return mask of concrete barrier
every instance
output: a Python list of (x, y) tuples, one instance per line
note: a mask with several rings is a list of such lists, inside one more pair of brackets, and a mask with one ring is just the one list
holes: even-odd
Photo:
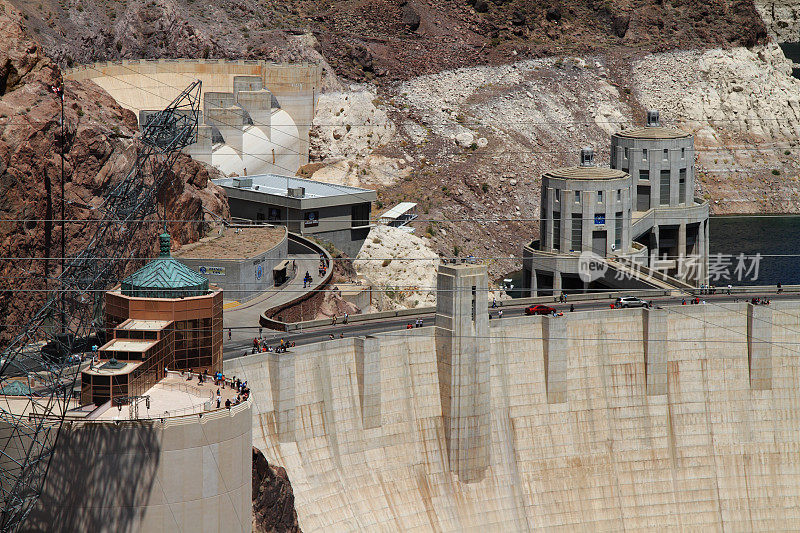
[(289, 248), (292, 249), (292, 244), (313, 250), (314, 252), (324, 256), (328, 268), (326, 274), (315, 287), (304, 294), (286, 303), (264, 311), (261, 315), (259, 321), (261, 326), (271, 329), (282, 331), (293, 331), (287, 328), (289, 324), (273, 318), (275, 316), (289, 308), (309, 299), (329, 285), (333, 275), (332, 258), (329, 252), (323, 247), (313, 241), (293, 233), (289, 233)]
[[(416, 317), (432, 314), (437, 310), (435, 306), (410, 309), (403, 309), (353, 315), (348, 316), (348, 322), (353, 323), (384, 320), (389, 318)], [(291, 323), (266, 318), (262, 315), (262, 326), (287, 332), (324, 326), (333, 324), (331, 319), (314, 320)], [(557, 303), (558, 297), (544, 296), (542, 297), (530, 297), (498, 301), (496, 303), (496, 310), (512, 307), (516, 308), (531, 305), (553, 303)], [(567, 303), (606, 300), (614, 300), (620, 296), (618, 292), (597, 293), (576, 295), (570, 295)], [(649, 290), (625, 292), (626, 296), (634, 296), (642, 298), (650, 298), (654, 296), (669, 296), (673, 291), (659, 290), (655, 291)], [(265, 325), (267, 321), (275, 327)], [(489, 303), (488, 310), (494, 309)]]

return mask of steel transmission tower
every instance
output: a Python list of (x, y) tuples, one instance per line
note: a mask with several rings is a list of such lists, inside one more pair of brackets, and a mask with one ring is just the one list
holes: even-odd
[(47, 301), (1, 354), (0, 369), (0, 390), (16, 389), (18, 396), (0, 396), (0, 532), (16, 531), (22, 526), (42, 491), (50, 462), (79, 373), (79, 365), (71, 364), (68, 355), (89, 351), (89, 346), (97, 341), (102, 326), (96, 324), (94, 318), (102, 308), (104, 291), (117, 282), (125, 264), (118, 259), (129, 255), (129, 247), (145, 218), (155, 213), (157, 196), (181, 149), (196, 142), (201, 84), (199, 79), (185, 89), (168, 107), (150, 117), (139, 136), (136, 161), (125, 178), (108, 193), (94, 210), (100, 220), (86, 246), (66, 264), (48, 296)]

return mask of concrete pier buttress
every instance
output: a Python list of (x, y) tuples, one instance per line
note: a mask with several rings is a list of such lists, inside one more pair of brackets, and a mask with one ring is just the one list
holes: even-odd
[(568, 347), (567, 324), (568, 320), (563, 317), (544, 316), (542, 320), (542, 328), (544, 371), (547, 399), (547, 403), (562, 403), (566, 401), (567, 389), (567, 367)]
[(381, 389), (380, 340), (375, 337), (367, 337), (355, 339), (355, 351), (354, 356), (355, 360), (363, 429), (379, 428), (381, 420)]
[(253, 125), (261, 129), (266, 134), (267, 138), (271, 138), (272, 95), (268, 90), (246, 91), (242, 90), (237, 93), (237, 101), (248, 113), (252, 121)]
[(267, 357), (269, 384), (268, 390), (274, 414), (275, 430), (282, 442), (291, 442), (295, 437), (295, 371), (295, 364), (290, 355), (269, 353)]
[(667, 339), (668, 319), (666, 310), (660, 309), (642, 309), (643, 325), (643, 345), (647, 395), (661, 395), (667, 393), (667, 364), (668, 358)]
[(440, 265), (437, 278), (436, 347), (440, 381), (440, 392), (450, 464), (451, 468), (462, 481), (469, 482), (481, 479), (489, 463), (489, 336), (487, 307), (488, 303), (488, 280), (486, 267), (471, 265)]
[(750, 377), (750, 384), (753, 389), (760, 390), (768, 390), (772, 388), (772, 333), (773, 315), (771, 307), (747, 303), (747, 326), (748, 358)]
[(214, 126), (218, 129), (226, 144), (232, 148), (237, 154), (242, 155), (243, 143), (244, 113), (241, 108), (235, 106), (223, 108), (212, 107), (208, 108), (206, 118), (206, 123)]

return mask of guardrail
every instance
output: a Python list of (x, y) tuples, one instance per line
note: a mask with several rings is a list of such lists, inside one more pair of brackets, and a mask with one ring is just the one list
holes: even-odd
[(617, 255), (607, 259), (610, 265), (616, 263), (630, 270), (636, 275), (636, 279), (645, 282), (651, 280), (655, 280), (670, 285), (676, 289), (686, 290), (690, 290), (694, 288), (691, 284), (685, 282), (658, 270), (640, 264), (625, 256)]
[[(405, 317), (417, 317), (435, 313), (437, 307), (423, 307), (412, 309), (405, 309), (352, 315), (348, 317), (348, 324)], [(496, 309), (523, 307), (531, 305), (558, 302), (558, 296), (539, 296), (497, 301), (489, 304), (487, 310)], [(274, 321), (279, 327), (273, 329), (289, 332), (331, 325), (333, 324), (332, 319), (324, 319), (290, 323)], [(605, 292), (599, 293), (576, 294), (568, 296), (568, 303), (586, 301), (614, 300), (619, 297), (619, 292)], [(638, 290), (626, 291), (624, 295), (644, 298), (650, 298), (654, 296), (670, 296), (674, 290), (653, 289), (651, 290)], [(337, 317), (337, 323), (342, 325), (342, 317)]]
[[(728, 294), (728, 287), (713, 287), (706, 289), (695, 288), (685, 289), (649, 289), (624, 291), (624, 295), (643, 299), (664, 296), (676, 296), (682, 294), (688, 294), (694, 296), (699, 296), (711, 294)], [(349, 324), (405, 317), (418, 317), (435, 313), (436, 307), (424, 307), (413, 309), (407, 309), (351, 315), (347, 318)], [(488, 310), (496, 309), (526, 307), (532, 305), (558, 302), (558, 296), (540, 296), (503, 300), (495, 302), (496, 308), (490, 302)], [(286, 323), (272, 320), (278, 327), (272, 329), (288, 332), (294, 332), (318, 327), (329, 326), (333, 324), (332, 319), (323, 319), (290, 323)], [(616, 300), (621, 295), (620, 291), (580, 294), (569, 294), (567, 303)], [(731, 288), (730, 295), (745, 294), (760, 295), (766, 293), (777, 293), (777, 286), (739, 286)], [(782, 287), (782, 293), (800, 294), (800, 285), (788, 285)], [(337, 317), (337, 323), (342, 324), (341, 317)]]

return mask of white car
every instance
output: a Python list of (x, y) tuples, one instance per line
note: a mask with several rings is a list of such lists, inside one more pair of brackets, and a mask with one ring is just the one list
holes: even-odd
[(636, 297), (619, 297), (615, 303), (615, 307), (620, 308), (628, 308), (637, 307), (648, 308), (650, 304), (647, 302)]

